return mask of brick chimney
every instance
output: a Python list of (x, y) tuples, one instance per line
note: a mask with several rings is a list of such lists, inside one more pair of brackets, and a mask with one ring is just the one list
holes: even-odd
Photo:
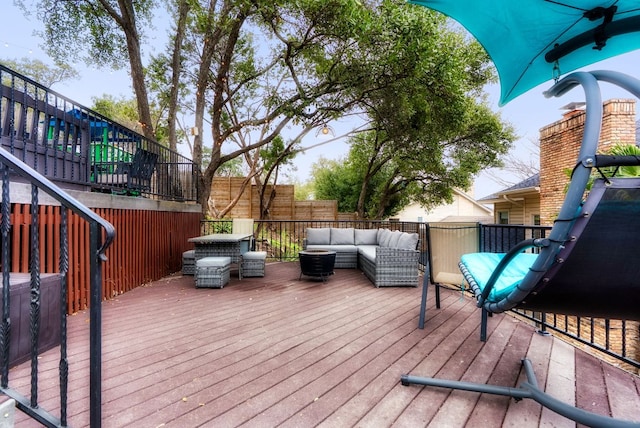
[[(569, 174), (565, 171), (571, 171), (575, 165), (580, 148), (585, 120), (585, 112), (582, 108), (583, 103), (571, 103), (566, 106), (567, 110), (562, 119), (544, 127), (540, 131), (540, 193), (541, 225), (552, 225), (559, 212), (561, 206), (564, 199), (566, 187), (569, 181)], [(599, 152), (603, 152), (612, 146), (618, 144), (635, 144), (636, 138), (636, 102), (632, 99), (613, 99), (604, 102), (602, 127), (600, 137)]]

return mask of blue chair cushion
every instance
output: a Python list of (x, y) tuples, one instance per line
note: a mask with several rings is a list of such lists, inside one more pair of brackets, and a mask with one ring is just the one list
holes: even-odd
[[(513, 258), (500, 275), (488, 297), (488, 301), (496, 302), (504, 298), (519, 285), (524, 277), (528, 272), (538, 255), (529, 253), (520, 253)], [(480, 293), (485, 287), (496, 267), (506, 254), (503, 253), (472, 253), (461, 256), (461, 263), (466, 268), (467, 272), (473, 278), (467, 278), (468, 282), (475, 281)]]

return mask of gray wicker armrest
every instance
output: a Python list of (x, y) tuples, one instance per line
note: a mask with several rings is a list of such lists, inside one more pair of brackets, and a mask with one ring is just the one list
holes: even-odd
[(391, 286), (400, 285), (417, 286), (419, 274), (419, 251), (413, 250), (384, 247), (378, 247), (376, 251), (375, 276), (374, 282), (376, 286)]
[(392, 263), (397, 266), (401, 266), (416, 267), (419, 260), (419, 250), (414, 250), (385, 247), (377, 247), (376, 252), (376, 264), (393, 262)]

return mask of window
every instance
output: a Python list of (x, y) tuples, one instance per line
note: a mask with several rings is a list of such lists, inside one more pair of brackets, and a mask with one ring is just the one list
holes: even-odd
[[(532, 217), (532, 225), (536, 226), (540, 226), (541, 224), (540, 214), (533, 214)], [(532, 234), (532, 238), (537, 239), (537, 238), (541, 238), (545, 235), (543, 235), (543, 231), (540, 229), (533, 229)]]
[(507, 211), (499, 211), (498, 214), (498, 224), (509, 224), (509, 212)]

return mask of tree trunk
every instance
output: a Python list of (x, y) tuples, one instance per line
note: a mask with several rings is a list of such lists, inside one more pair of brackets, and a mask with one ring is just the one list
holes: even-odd
[(178, 98), (179, 92), (180, 77), (182, 70), (182, 64), (181, 60), (182, 52), (182, 45), (185, 34), (186, 20), (190, 8), (188, 0), (180, 0), (178, 6), (178, 15), (176, 32), (174, 42), (171, 67), (172, 71), (168, 110), (168, 119), (169, 145), (170, 149), (177, 151), (177, 133), (176, 129), (177, 125)]
[(155, 136), (151, 116), (146, 85), (144, 79), (144, 71), (141, 56), (139, 35), (137, 29), (135, 15), (131, 1), (123, 0), (118, 0), (122, 16), (116, 19), (120, 24), (125, 34), (131, 70), (132, 84), (136, 96), (139, 119), (142, 127), (142, 132), (144, 136), (155, 141)]

